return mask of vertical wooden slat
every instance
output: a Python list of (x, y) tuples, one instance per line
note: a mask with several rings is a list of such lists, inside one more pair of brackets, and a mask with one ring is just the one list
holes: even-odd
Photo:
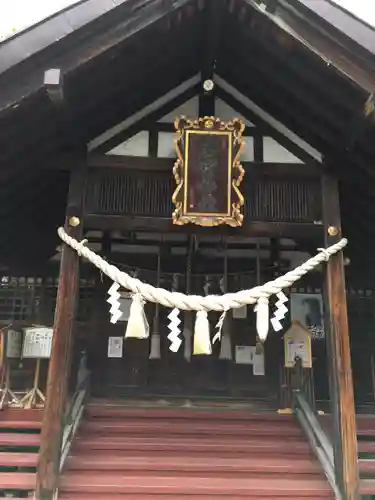
[[(60, 455), (66, 403), (66, 396), (71, 357), (72, 335), (74, 315), (78, 290), (79, 260), (78, 254), (67, 245), (63, 244), (61, 259), (59, 280), (54, 322), (54, 330), (51, 355), (48, 375), (46, 401), (43, 419), (36, 486), (35, 500), (52, 500), (58, 483)], [(82, 239), (82, 226), (83, 204), (86, 176), (86, 170), (73, 170), (71, 177), (65, 224), (65, 230), (76, 239)], [(69, 219), (73, 216), (79, 217), (81, 223), (76, 227), (69, 226)]]
[[(331, 408), (334, 424), (334, 454), (336, 475), (345, 500), (359, 500), (356, 421), (351, 362), (350, 347), (343, 258), (343, 251), (331, 257), (326, 266), (325, 297), (327, 306), (326, 313), (327, 344), (331, 400)], [(337, 181), (329, 176), (323, 176), (322, 186), (325, 235), (325, 243), (327, 247), (338, 241), (342, 237), (338, 185)], [(329, 234), (329, 227), (334, 227), (338, 229), (338, 234), (334, 236)]]

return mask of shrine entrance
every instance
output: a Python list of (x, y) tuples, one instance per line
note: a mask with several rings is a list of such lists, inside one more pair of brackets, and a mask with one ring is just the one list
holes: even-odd
[[(269, 335), (268, 341), (263, 345), (258, 342), (256, 331), (256, 317), (250, 306), (228, 313), (222, 332), (222, 341), (212, 343), (212, 355), (193, 355), (193, 336), (195, 316), (194, 312), (180, 312), (181, 322), (180, 326), (182, 343), (176, 353), (171, 350), (171, 341), (168, 337), (171, 309), (146, 304), (145, 311), (150, 327), (150, 338), (144, 339), (124, 338), (131, 300), (125, 296), (121, 299), (122, 318), (115, 324), (111, 324), (107, 292), (112, 283), (103, 276), (98, 284), (98, 295), (93, 314), (95, 318), (88, 355), (92, 378), (92, 395), (99, 398), (184, 400), (195, 401), (215, 401), (256, 402), (261, 405), (277, 407), (280, 368), (282, 364), (282, 335), (275, 332)], [(282, 261), (272, 261), (271, 241), (267, 238), (241, 239), (206, 236), (192, 237), (185, 235), (159, 238), (143, 233), (134, 236), (132, 241), (115, 239), (112, 243), (108, 260), (127, 272), (145, 282), (171, 290), (201, 295), (216, 294), (250, 288), (261, 282), (273, 278), (279, 267), (284, 265)], [(214, 337), (220, 313), (210, 312), (209, 317), (211, 341)]]

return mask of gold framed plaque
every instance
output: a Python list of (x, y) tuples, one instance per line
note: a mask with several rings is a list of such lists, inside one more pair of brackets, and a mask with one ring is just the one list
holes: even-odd
[(175, 119), (175, 128), (177, 132), (175, 143), (177, 158), (173, 168), (173, 174), (176, 184), (172, 199), (175, 208), (172, 215), (173, 223), (179, 225), (191, 223), (202, 226), (209, 227), (225, 224), (234, 227), (241, 226), (243, 221), (243, 212), (244, 198), (239, 188), (244, 176), (244, 170), (240, 163), (239, 158), (244, 146), (243, 133), (245, 126), (241, 120), (235, 119), (229, 122), (224, 122), (214, 117), (206, 117), (195, 120), (190, 120), (184, 117)]

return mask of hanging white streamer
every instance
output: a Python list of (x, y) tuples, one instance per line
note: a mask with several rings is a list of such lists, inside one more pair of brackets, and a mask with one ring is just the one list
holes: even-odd
[(169, 349), (173, 352), (177, 352), (183, 342), (179, 336), (181, 332), (179, 326), (181, 322), (179, 318), (179, 314), (180, 312), (178, 308), (174, 308), (168, 316), (170, 322), (168, 326), (170, 333), (168, 334), (168, 338), (171, 343)]
[(277, 293), (276, 295), (278, 299), (276, 303), (275, 302), (276, 310), (273, 317), (270, 320), (274, 330), (276, 331), (280, 331), (282, 329), (282, 325), (281, 320), (283, 320), (288, 312), (288, 309), (285, 304), (288, 300), (287, 296), (281, 291), (281, 292)]
[(224, 322), (227, 312), (228, 311), (223, 311), (223, 313), (221, 314), (219, 319), (215, 327), (216, 331), (216, 332), (212, 340), (213, 345), (215, 343), (221, 339), (221, 335)]
[(119, 298), (120, 300), (121, 295), (118, 291), (120, 287), (120, 285), (115, 282), (114, 282), (108, 291), (109, 299), (108, 297), (107, 301), (111, 306), (109, 313), (110, 311), (110, 322), (113, 324), (117, 323), (117, 322), (122, 315), (122, 313), (120, 309), (120, 303)]

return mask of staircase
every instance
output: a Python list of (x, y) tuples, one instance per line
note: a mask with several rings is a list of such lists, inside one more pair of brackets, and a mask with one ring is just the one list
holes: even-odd
[(35, 485), (35, 477), (39, 446), (42, 415), (42, 411), (38, 410), (28, 410), (6, 409), (0, 412), (0, 498), (9, 497), (16, 499), (24, 498), (32, 495)]
[(357, 415), (357, 422), (358, 451), (359, 459), (360, 485), (360, 491), (363, 499), (370, 499), (375, 498), (375, 416), (371, 415)]
[(165, 409), (150, 407), (139, 408), (114, 405), (91, 404), (87, 406), (85, 419), (77, 436), (60, 481), (60, 500), (150, 500), (175, 499), (208, 500), (222, 496), (235, 500), (246, 498), (250, 500), (262, 499), (333, 499), (333, 495), (318, 464), (311, 455), (309, 447), (293, 416), (281, 416), (274, 412), (250, 413), (246, 411), (223, 409), (172, 408)]

